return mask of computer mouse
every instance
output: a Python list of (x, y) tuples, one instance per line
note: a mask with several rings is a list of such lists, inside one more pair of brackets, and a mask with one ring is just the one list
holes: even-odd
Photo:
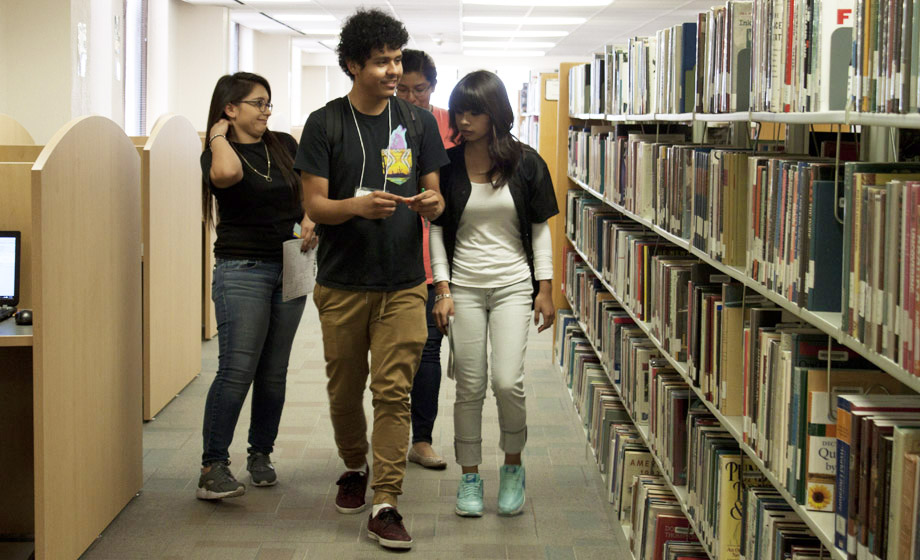
[(32, 310), (28, 309), (24, 309), (18, 311), (15, 315), (15, 323), (19, 325), (32, 325)]

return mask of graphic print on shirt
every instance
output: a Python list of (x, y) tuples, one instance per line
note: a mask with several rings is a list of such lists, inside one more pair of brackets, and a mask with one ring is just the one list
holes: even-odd
[(388, 181), (401, 185), (410, 177), (412, 166), (412, 152), (407, 143), (406, 136), (407, 129), (404, 126), (400, 125), (391, 133), (388, 148), (381, 150), (381, 159), (383, 167), (383, 171)]

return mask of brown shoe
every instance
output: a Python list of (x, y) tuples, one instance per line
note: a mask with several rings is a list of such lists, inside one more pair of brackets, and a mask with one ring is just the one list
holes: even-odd
[(410, 462), (416, 463), (426, 468), (439, 470), (447, 468), (447, 462), (441, 457), (437, 455), (431, 456), (425, 456), (418, 453), (413, 446), (409, 450), (407, 458)]
[(364, 472), (348, 471), (342, 474), (336, 484), (339, 486), (335, 502), (336, 508), (340, 513), (349, 514), (354, 514), (364, 511), (366, 507), (365, 497), (368, 481), (368, 474), (366, 469)]
[(387, 548), (404, 549), (412, 548), (413, 540), (406, 530), (402, 522), (402, 517), (395, 508), (387, 507), (380, 510), (376, 517), (372, 515), (369, 519), (367, 528), (369, 538), (376, 540), (382, 546)]

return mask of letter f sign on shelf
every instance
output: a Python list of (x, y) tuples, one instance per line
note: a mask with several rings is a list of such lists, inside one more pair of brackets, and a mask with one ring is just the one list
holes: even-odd
[(852, 13), (852, 9), (837, 9), (837, 25), (843, 25), (845, 21), (850, 17)]

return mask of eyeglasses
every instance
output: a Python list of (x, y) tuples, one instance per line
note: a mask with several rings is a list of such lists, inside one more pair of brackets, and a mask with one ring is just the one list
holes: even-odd
[(408, 95), (411, 93), (417, 97), (425, 95), (431, 88), (431, 84), (429, 83), (425, 85), (421, 84), (416, 85), (414, 88), (410, 88), (404, 85), (397, 85), (397, 92), (402, 95)]
[(244, 100), (240, 103), (245, 103), (250, 105), (258, 109), (261, 113), (265, 113), (267, 111), (271, 111), (274, 105), (261, 99), (257, 99), (255, 100)]

